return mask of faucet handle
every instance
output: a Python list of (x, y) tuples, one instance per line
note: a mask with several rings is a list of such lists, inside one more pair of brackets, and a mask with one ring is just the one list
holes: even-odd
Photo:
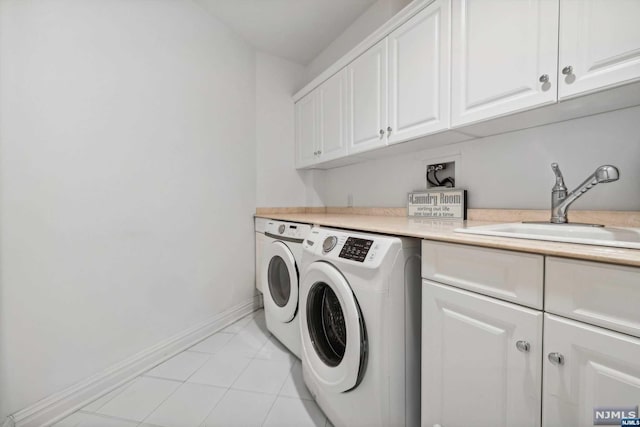
[(551, 164), (552, 171), (554, 172), (556, 178), (556, 182), (552, 190), (553, 191), (567, 191), (567, 187), (565, 185), (562, 173), (560, 169), (558, 164), (554, 162), (554, 163)]

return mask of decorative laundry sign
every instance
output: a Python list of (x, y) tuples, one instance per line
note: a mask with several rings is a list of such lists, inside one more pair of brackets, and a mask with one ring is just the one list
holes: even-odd
[(408, 216), (425, 217), (441, 219), (447, 219), (466, 220), (467, 216), (467, 211), (466, 202), (467, 194), (466, 190), (458, 189), (435, 189), (433, 190), (425, 190), (409, 193), (408, 198)]

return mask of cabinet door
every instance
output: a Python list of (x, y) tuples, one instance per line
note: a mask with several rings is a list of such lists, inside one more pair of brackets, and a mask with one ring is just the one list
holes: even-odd
[(422, 390), (421, 397), (422, 425), (430, 427), (435, 425), (465, 427), (469, 426), (486, 427), (540, 426), (541, 401), (542, 312), (529, 309), (513, 304), (424, 280), (422, 295)]
[(347, 67), (348, 79), (348, 149), (349, 153), (361, 152), (386, 145), (387, 111), (387, 39), (385, 38), (355, 60)]
[[(558, 15), (559, 11), (558, 0), (457, 0), (452, 3), (452, 125), (456, 126), (512, 113), (555, 102), (557, 97)], [(548, 82), (540, 82), (541, 76), (548, 76)]]
[(296, 166), (299, 168), (307, 166), (317, 162), (317, 158), (316, 154), (317, 148), (318, 119), (317, 108), (317, 93), (315, 90), (298, 101), (295, 106), (296, 146), (297, 153), (296, 162)]
[(449, 124), (450, 40), (450, 0), (438, 0), (390, 34), (388, 38), (389, 50), (389, 119), (388, 144), (397, 143), (447, 129)]
[[(640, 26), (638, 22), (640, 15), (640, 0), (562, 0), (560, 14), (560, 58), (559, 91), (560, 99), (639, 79), (640, 75)], [(563, 74), (563, 69), (572, 66), (572, 73)]]
[(317, 90), (318, 92), (319, 118), (319, 141), (318, 145), (319, 155), (319, 161), (325, 161), (341, 157), (347, 154), (345, 121), (346, 99), (346, 72), (342, 70), (320, 86)]
[[(612, 408), (636, 407), (640, 401), (640, 340), (629, 336), (597, 327), (551, 315), (545, 313), (544, 340), (545, 353), (544, 359), (543, 425), (551, 427), (560, 426), (594, 426), (594, 408)], [(548, 357), (549, 353), (557, 353), (563, 356), (563, 363), (553, 362)]]

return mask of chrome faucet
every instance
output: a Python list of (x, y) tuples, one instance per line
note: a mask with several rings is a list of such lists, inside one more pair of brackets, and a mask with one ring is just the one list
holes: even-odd
[(619, 171), (615, 166), (605, 165), (598, 167), (592, 175), (591, 175), (573, 191), (568, 193), (564, 181), (562, 174), (557, 163), (552, 163), (551, 167), (555, 175), (556, 182), (552, 189), (551, 223), (560, 224), (568, 223), (567, 212), (571, 204), (589, 190), (599, 183), (606, 183), (615, 181), (619, 179)]

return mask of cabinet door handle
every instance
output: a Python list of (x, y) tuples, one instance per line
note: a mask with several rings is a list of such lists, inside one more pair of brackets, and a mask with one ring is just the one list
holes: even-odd
[(322, 151), (320, 150), (319, 149), (317, 153), (319, 154), (317, 155), (320, 155), (322, 154)]
[(548, 360), (552, 363), (559, 366), (564, 364), (564, 357), (561, 353), (553, 352), (548, 354)]
[(387, 128), (387, 132), (390, 133), (391, 133), (392, 129), (390, 126), (388, 127)]
[(549, 81), (549, 76), (548, 74), (544, 74), (539, 77), (539, 82), (544, 83), (550, 82)]
[(384, 136), (385, 131), (383, 130), (385, 129), (381, 129), (380, 128), (379, 133), (381, 137)]
[(529, 352), (530, 350), (530, 346), (529, 342), (522, 340), (520, 340), (516, 342), (516, 347), (519, 351), (524, 352)]
[(569, 66), (564, 67), (562, 70), (562, 74), (565, 75), (569, 75), (573, 74), (573, 67), (569, 65)]

